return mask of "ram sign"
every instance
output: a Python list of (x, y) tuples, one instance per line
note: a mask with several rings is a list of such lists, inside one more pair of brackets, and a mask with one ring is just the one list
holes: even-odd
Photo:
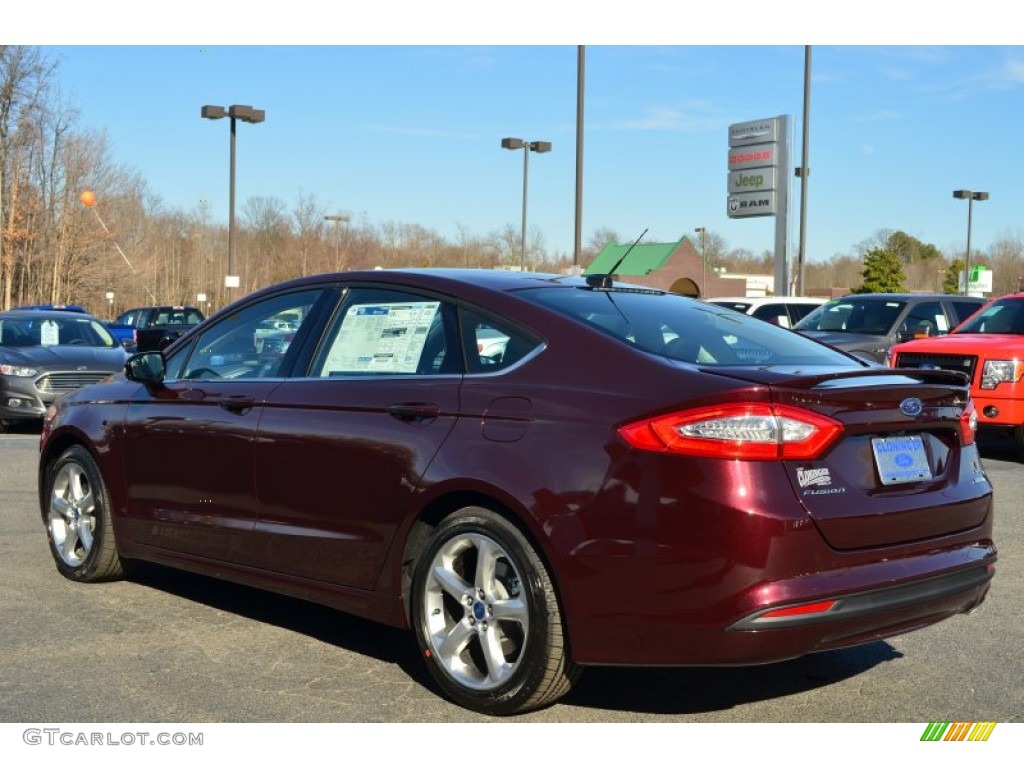
[(774, 190), (762, 192), (733, 194), (728, 197), (728, 216), (733, 217), (774, 215), (776, 211), (776, 194)]

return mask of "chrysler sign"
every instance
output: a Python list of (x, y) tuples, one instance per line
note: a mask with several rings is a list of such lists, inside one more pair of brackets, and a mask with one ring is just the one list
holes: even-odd
[(751, 121), (732, 125), (729, 129), (729, 147), (735, 147), (748, 144), (779, 142), (779, 120), (775, 118), (761, 120)]

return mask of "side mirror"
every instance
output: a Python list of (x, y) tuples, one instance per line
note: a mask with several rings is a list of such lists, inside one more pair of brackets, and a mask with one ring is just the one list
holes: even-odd
[(132, 356), (126, 361), (125, 368), (126, 377), (130, 380), (146, 384), (160, 384), (165, 378), (165, 362), (163, 356), (160, 352), (142, 352)]

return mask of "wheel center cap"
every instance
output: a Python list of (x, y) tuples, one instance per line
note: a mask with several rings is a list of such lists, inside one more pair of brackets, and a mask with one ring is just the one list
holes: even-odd
[(472, 610), (474, 618), (478, 620), (483, 620), (486, 616), (486, 606), (481, 601), (476, 601), (473, 606)]

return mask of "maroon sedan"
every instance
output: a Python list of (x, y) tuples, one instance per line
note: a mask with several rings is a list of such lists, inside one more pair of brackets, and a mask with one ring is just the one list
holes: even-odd
[[(983, 601), (993, 575), (992, 490), (974, 443), (975, 416), (966, 379), (953, 371), (874, 368), (798, 334), (713, 305), (605, 279), (476, 271), (359, 271), (300, 279), (247, 296), (161, 351), (135, 355), (119, 378), (67, 394), (47, 414), (38, 471), (41, 512), (58, 570), (72, 580), (99, 581), (122, 577), (134, 561), (152, 561), (293, 595), (413, 631), (427, 665), (442, 690), (459, 704), (484, 713), (507, 714), (545, 706), (566, 693), (585, 665), (723, 665), (764, 663), (879, 640), (970, 611)], [(291, 329), (268, 344), (266, 327)]]

